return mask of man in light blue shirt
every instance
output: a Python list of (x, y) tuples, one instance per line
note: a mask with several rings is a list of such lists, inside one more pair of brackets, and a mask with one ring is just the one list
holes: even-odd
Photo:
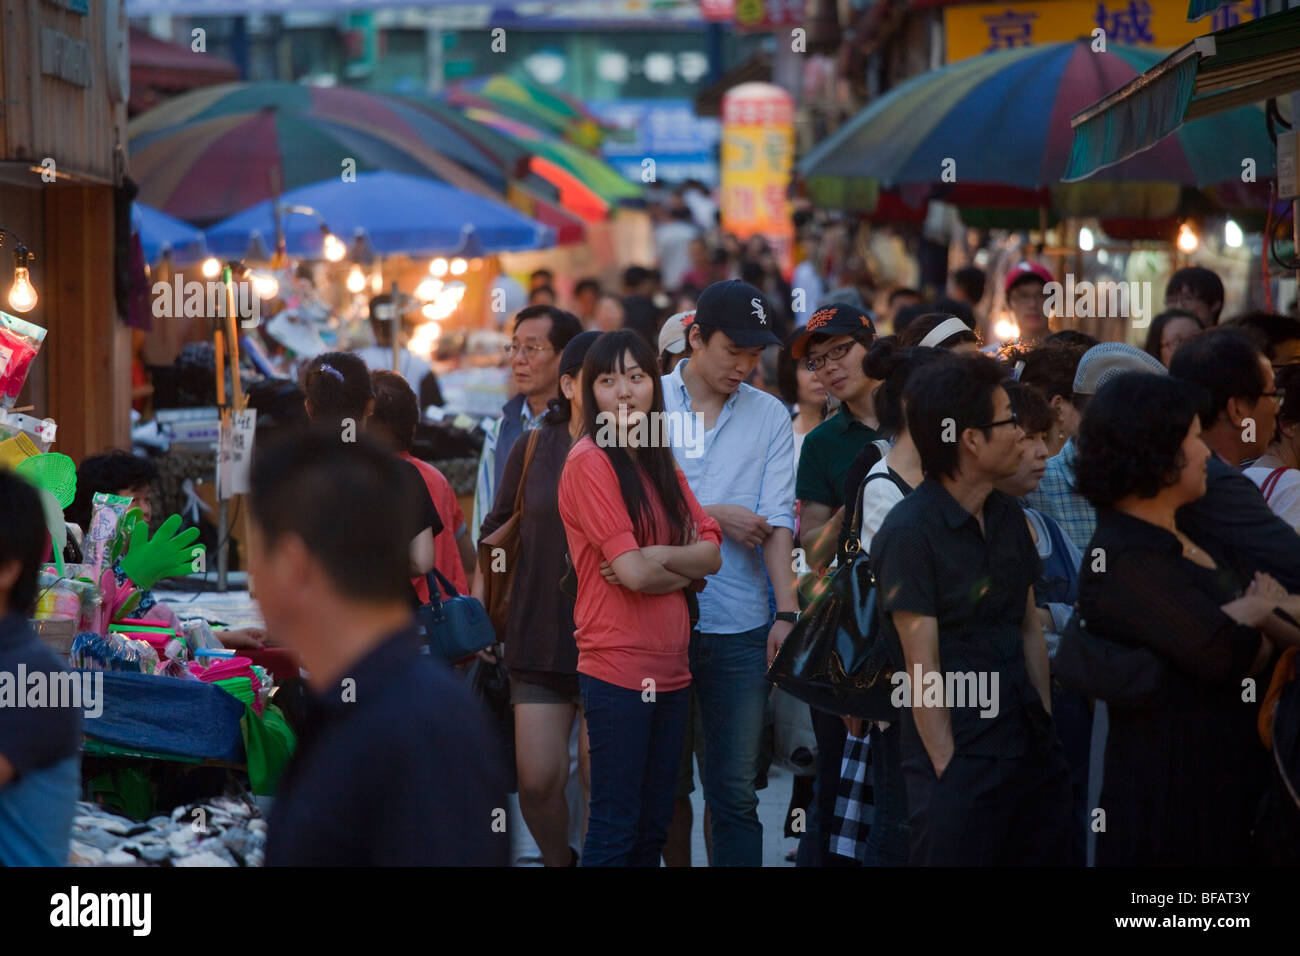
[[(673, 452), (697, 500), (724, 530), (721, 571), (709, 577), (699, 599), (700, 621), (691, 638), (690, 666), (702, 716), (704, 736), (702, 771), (705, 799), (711, 811), (713, 865), (762, 865), (762, 828), (757, 815), (755, 780), (766, 701), (770, 688), (764, 672), (797, 618), (794, 570), (794, 483), (793, 433), (789, 411), (778, 399), (742, 383), (755, 367), (765, 346), (780, 343), (771, 330), (771, 310), (762, 292), (748, 284), (733, 280), (711, 284), (701, 295), (689, 334), (691, 356), (662, 379), (666, 412), (676, 423)], [(775, 622), (770, 618), (769, 581), (778, 611)]]

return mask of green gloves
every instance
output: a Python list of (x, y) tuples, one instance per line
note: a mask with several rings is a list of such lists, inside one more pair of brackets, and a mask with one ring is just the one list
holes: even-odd
[(118, 530), (110, 550), (108, 563), (110, 567), (117, 562), (130, 539), (131, 534), (136, 524), (142, 517), (142, 512), (139, 507), (129, 509), (119, 523)]
[(182, 520), (179, 514), (172, 514), (150, 540), (147, 527), (143, 521), (137, 521), (132, 529), (127, 552), (121, 561), (122, 571), (142, 590), (150, 589), (159, 579), (185, 574), (191, 570), (196, 550), (202, 551), (203, 546), (192, 544), (199, 537), (199, 530), (193, 527), (177, 533)]

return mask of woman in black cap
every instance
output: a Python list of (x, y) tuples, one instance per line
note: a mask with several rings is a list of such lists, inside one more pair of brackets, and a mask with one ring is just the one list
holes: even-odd
[[(517, 492), (522, 484), (518, 565), (513, 571), (504, 644), (514, 710), (519, 803), (525, 820), (549, 867), (576, 865), (578, 852), (569, 844), (570, 814), (565, 794), (570, 768), (569, 744), (574, 719), (581, 716), (574, 631), (574, 601), (557, 586), (565, 565), (566, 539), (558, 508), (558, 484), (571, 443), (582, 432), (581, 366), (589, 347), (602, 333), (588, 330), (569, 340), (561, 355), (558, 396), (551, 400), (542, 425), (512, 447), (492, 510), (482, 523), (481, 539), (502, 526), (514, 512)], [(584, 793), (589, 789), (584, 727), (580, 766)], [(481, 565), (476, 575), (476, 593), (482, 595), (482, 575), (495, 569)]]

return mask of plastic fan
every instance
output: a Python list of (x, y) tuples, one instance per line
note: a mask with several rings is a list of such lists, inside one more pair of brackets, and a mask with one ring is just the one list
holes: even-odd
[(54, 452), (35, 455), (19, 463), (14, 470), (34, 485), (50, 492), (65, 510), (73, 503), (76, 493), (76, 467), (71, 457)]

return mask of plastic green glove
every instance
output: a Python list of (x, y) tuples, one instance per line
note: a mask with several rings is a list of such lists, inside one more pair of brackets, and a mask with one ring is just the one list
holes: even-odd
[(191, 569), (196, 549), (202, 550), (204, 546), (193, 544), (199, 535), (199, 529), (192, 527), (176, 533), (182, 522), (180, 515), (172, 514), (162, 525), (150, 540), (146, 523), (137, 521), (132, 531), (127, 553), (121, 560), (122, 571), (141, 589), (151, 589), (159, 579), (188, 573)]
[(119, 523), (119, 527), (110, 550), (108, 564), (109, 568), (116, 563), (124, 550), (135, 526), (142, 517), (142, 510), (137, 507), (127, 511)]

